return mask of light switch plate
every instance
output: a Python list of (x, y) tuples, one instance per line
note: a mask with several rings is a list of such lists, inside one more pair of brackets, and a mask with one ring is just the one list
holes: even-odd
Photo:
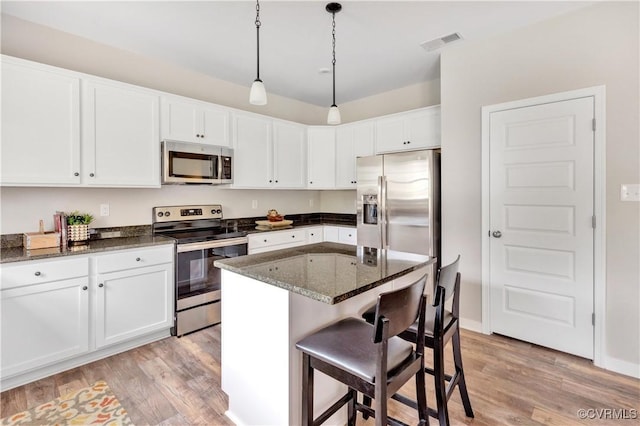
[(620, 197), (621, 201), (640, 201), (640, 184), (622, 184), (621, 186)]

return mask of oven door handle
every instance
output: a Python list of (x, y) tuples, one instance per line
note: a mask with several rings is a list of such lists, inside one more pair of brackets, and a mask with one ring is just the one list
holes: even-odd
[(244, 244), (248, 243), (248, 237), (238, 237), (236, 238), (232, 238), (220, 240), (182, 244), (177, 244), (177, 253), (181, 253), (185, 252), (215, 248), (237, 245)]

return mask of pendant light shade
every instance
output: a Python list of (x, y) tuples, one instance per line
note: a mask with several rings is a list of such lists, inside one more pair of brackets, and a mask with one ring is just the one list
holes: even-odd
[(327, 121), (328, 124), (336, 125), (341, 123), (341, 119), (340, 112), (336, 103), (335, 96), (335, 79), (336, 73), (335, 68), (336, 62), (335, 45), (336, 47), (335, 26), (335, 14), (340, 11), (342, 7), (340, 3), (330, 3), (326, 5), (326, 11), (332, 14), (332, 45), (333, 87), (333, 102), (329, 110)]
[(256, 105), (267, 105), (267, 96), (265, 87), (263, 83), (260, 79), (256, 79), (253, 83), (251, 87), (249, 100), (251, 104)]
[(327, 121), (327, 123), (333, 125), (340, 124), (341, 122), (341, 117), (340, 112), (337, 106), (336, 105), (332, 105), (329, 110)]
[(257, 105), (267, 105), (267, 98), (265, 86), (260, 78), (260, 55), (259, 51), (260, 45), (259, 32), (261, 23), (259, 14), (260, 10), (259, 0), (256, 0), (256, 19), (255, 19), (257, 47), (256, 51), (257, 53), (257, 58), (256, 62), (257, 68), (256, 78), (251, 87), (249, 98), (250, 104)]

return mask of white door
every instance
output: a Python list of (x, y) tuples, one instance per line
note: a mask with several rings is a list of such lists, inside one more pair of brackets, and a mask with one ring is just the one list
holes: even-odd
[(494, 112), (490, 114), (490, 237), (491, 331), (587, 358), (593, 359), (593, 326), (592, 322), (594, 283), (593, 255), (594, 239), (592, 220), (594, 212), (594, 130), (594, 97), (573, 99)]

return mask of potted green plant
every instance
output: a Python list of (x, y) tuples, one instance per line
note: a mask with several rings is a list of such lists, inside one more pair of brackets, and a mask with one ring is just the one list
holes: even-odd
[(68, 240), (72, 243), (80, 243), (88, 241), (89, 237), (89, 225), (93, 220), (93, 216), (87, 213), (83, 213), (76, 211), (67, 214), (67, 226)]

